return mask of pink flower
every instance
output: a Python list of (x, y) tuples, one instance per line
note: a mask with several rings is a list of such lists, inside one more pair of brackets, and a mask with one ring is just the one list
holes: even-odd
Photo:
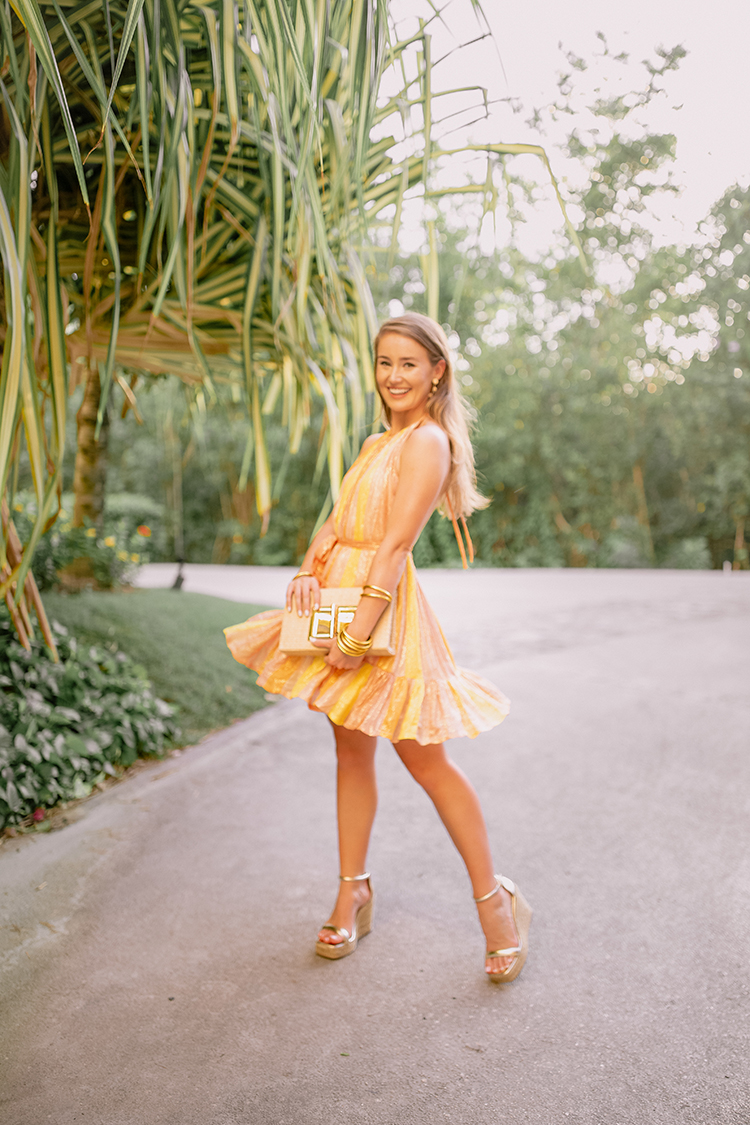
[(45, 818), (46, 812), (43, 808), (36, 808), (32, 815), (34, 822), (40, 822)]

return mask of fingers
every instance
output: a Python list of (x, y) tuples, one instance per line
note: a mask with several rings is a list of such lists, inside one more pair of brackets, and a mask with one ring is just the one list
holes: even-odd
[(286, 611), (291, 612), (294, 605), (295, 590), (298, 584), (297, 580), (294, 580), (288, 584), (286, 595)]
[(302, 611), (305, 617), (309, 617), (311, 609), (313, 606), (313, 583), (317, 588), (317, 583), (314, 579), (307, 578), (300, 580), (302, 584), (301, 599)]
[(286, 612), (291, 612), (296, 608), (299, 616), (309, 616), (313, 609), (320, 608), (320, 587), (317, 578), (304, 577), (293, 580), (287, 588), (286, 603)]

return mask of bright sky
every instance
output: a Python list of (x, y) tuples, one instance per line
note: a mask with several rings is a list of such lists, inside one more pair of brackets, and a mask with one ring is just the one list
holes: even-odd
[[(484, 0), (483, 6), (494, 33), (495, 47), (485, 40), (457, 52), (433, 70), (436, 90), (476, 83), (488, 87), (490, 99), (514, 97), (523, 101), (524, 111), (515, 115), (507, 103), (492, 107), (490, 120), (451, 134), (452, 147), (465, 139), (542, 143), (547, 149), (558, 177), (577, 175), (555, 150), (555, 143), (572, 123), (591, 124), (591, 117), (565, 118), (556, 134), (554, 128), (543, 137), (525, 122), (533, 108), (548, 105), (557, 95), (557, 77), (561, 70), (570, 70), (559, 45), (592, 63), (590, 70), (575, 79), (592, 99), (597, 85), (603, 94), (643, 88), (648, 77), (642, 59), (656, 60), (654, 47), (682, 45), (688, 53), (677, 71), (667, 74), (662, 82), (667, 91), (638, 113), (652, 130), (677, 134), (676, 182), (682, 186), (681, 195), (657, 205), (660, 241), (692, 241), (696, 225), (731, 183), (750, 181), (750, 126), (746, 109), (750, 104), (750, 67), (746, 58), (750, 39), (750, 3), (746, 0), (619, 0), (528, 0), (524, 3)], [(430, 25), (434, 36), (433, 58), (438, 59), (458, 41), (468, 41), (480, 32), (469, 0), (453, 0), (442, 7), (451, 35), (437, 20)], [(415, 30), (414, 14), (427, 12), (425, 0), (398, 0), (392, 10), (400, 14), (399, 33)], [(560, 220), (553, 207), (543, 208), (531, 239), (542, 246)], [(611, 56), (626, 51), (630, 60), (624, 65), (595, 60), (603, 51), (597, 32), (604, 32)], [(448, 100), (438, 100), (435, 110), (447, 108)]]

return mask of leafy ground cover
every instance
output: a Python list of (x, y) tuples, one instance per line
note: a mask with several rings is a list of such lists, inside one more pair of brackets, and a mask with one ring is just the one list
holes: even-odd
[(110, 778), (117, 778), (141, 756), (161, 756), (180, 738), (172, 707), (154, 694), (144, 671), (123, 652), (80, 643), (57, 621), (53, 626), (60, 661), (54, 662), (37, 633), (28, 652), (18, 641), (4, 606), (0, 614), (0, 830), (17, 825), (31, 825), (45, 820), (46, 808), (84, 798)]
[(118, 592), (86, 592), (70, 595), (45, 593), (45, 606), (50, 620), (57, 620), (78, 638), (80, 644), (97, 645), (109, 652), (122, 651), (143, 667), (156, 695), (176, 706), (182, 744), (191, 744), (212, 730), (218, 729), (267, 705), (267, 699), (255, 682), (255, 674), (236, 663), (229, 653), (221, 629), (238, 622), (266, 607), (242, 604), (215, 597), (181, 591), (155, 589)]

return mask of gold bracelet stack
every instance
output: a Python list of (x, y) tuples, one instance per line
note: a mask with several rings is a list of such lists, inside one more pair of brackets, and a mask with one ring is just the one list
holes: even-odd
[(392, 602), (392, 595), (385, 589), (373, 584), (368, 583), (363, 588), (361, 596), (366, 597), (376, 598), (384, 600), (389, 604)]
[(293, 577), (292, 582), (298, 578), (305, 577), (316, 577), (312, 572), (299, 572)]
[(369, 651), (372, 646), (373, 641), (371, 637), (364, 641), (359, 640), (351, 636), (347, 631), (345, 626), (342, 626), (337, 635), (337, 644), (342, 653), (351, 657), (360, 657), (365, 655)]

